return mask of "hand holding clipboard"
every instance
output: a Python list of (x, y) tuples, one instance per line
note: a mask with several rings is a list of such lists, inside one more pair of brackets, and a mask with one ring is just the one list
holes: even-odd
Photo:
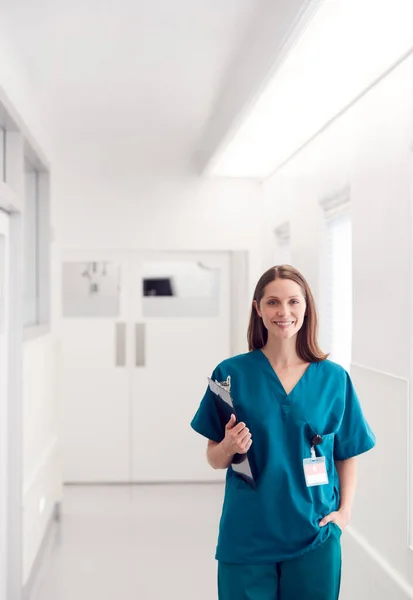
[[(236, 415), (233, 410), (229, 411), (228, 408), (233, 409), (233, 402), (230, 393), (230, 380), (229, 376), (226, 382), (220, 383), (209, 378), (208, 381), (210, 390), (214, 393), (217, 409), (220, 415), (221, 420), (225, 419), (228, 421), (228, 412), (236, 418)], [(234, 458), (231, 464), (231, 468), (248, 484), (255, 489), (255, 482), (252, 473), (247, 453), (242, 454), (235, 454)], [(232, 416), (234, 423), (233, 427), (236, 427), (235, 422)], [(228, 428), (228, 422), (226, 427)]]

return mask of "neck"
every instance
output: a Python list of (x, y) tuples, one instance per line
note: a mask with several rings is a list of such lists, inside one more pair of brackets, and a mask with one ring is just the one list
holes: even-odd
[(297, 353), (296, 348), (296, 336), (290, 339), (282, 340), (269, 336), (266, 344), (262, 350), (273, 365), (277, 367), (284, 368), (291, 367), (303, 362)]

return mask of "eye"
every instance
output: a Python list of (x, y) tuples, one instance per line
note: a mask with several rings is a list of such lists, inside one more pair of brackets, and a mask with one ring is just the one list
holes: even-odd
[(297, 300), (291, 300), (291, 303), (293, 304), (297, 304), (300, 302)]
[(269, 300), (268, 303), (268, 305), (272, 305), (277, 303), (279, 301), (273, 300)]

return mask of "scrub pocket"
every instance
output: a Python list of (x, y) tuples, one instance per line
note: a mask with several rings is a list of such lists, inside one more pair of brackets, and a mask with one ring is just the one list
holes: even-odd
[(322, 435), (323, 440), (321, 444), (316, 447), (316, 452), (317, 456), (323, 456), (326, 458), (327, 470), (330, 481), (330, 475), (333, 475), (335, 467), (334, 462), (334, 451), (335, 433), (330, 433)]
[(337, 537), (341, 538), (343, 532), (341, 528), (334, 522), (330, 522), (329, 525), (331, 529), (333, 534), (339, 536)]
[[(338, 484), (339, 484), (334, 461), (334, 455), (335, 433), (329, 433), (325, 434), (321, 434), (323, 439), (322, 443), (316, 447), (316, 457), (325, 457), (328, 480), (327, 484), (320, 485), (307, 488), (307, 493), (312, 502), (315, 511), (316, 519), (324, 517), (331, 512), (337, 510), (339, 494)], [(309, 425), (306, 433), (309, 437), (313, 430)]]

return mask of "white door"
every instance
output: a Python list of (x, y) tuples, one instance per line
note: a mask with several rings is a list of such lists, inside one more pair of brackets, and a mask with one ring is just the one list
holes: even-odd
[(64, 476), (66, 482), (187, 481), (216, 479), (218, 474), (207, 466), (205, 459), (205, 441), (190, 429), (189, 423), (206, 388), (207, 378), (214, 366), (230, 353), (229, 278), (229, 255), (225, 253), (95, 252), (68, 251), (63, 254), (63, 312), (61, 338), (61, 381), (63, 437)]
[(217, 472), (208, 467), (205, 457), (206, 442), (190, 428), (189, 424), (206, 389), (207, 377), (218, 362), (229, 356), (230, 350), (230, 258), (228, 253), (200, 252), (158, 253), (135, 254), (132, 275), (134, 300), (132, 304), (135, 360), (133, 365), (132, 394), (132, 481), (189, 481), (217, 479)]
[(60, 393), (62, 401), (62, 430), (63, 474), (65, 482), (128, 482), (130, 478), (130, 383), (125, 349), (130, 296), (128, 266), (128, 256), (123, 253), (95, 251), (65, 251), (62, 256), (62, 302), (60, 374)]
[(7, 568), (7, 543), (8, 537), (7, 522), (8, 474), (8, 433), (7, 429), (8, 415), (8, 346), (9, 336), (8, 297), (9, 259), (9, 219), (7, 214), (0, 210), (0, 600), (6, 600)]

